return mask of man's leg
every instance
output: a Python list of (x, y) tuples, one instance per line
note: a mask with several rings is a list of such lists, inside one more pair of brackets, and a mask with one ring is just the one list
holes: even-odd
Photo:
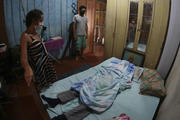
[(76, 51), (76, 61), (80, 60), (79, 59), (80, 53), (80, 51)]
[(80, 60), (79, 59), (80, 54), (81, 56), (81, 37), (79, 36), (77, 36), (76, 45), (76, 61)]
[(84, 51), (82, 47), (81, 50), (80, 54), (81, 58), (83, 55), (83, 51)]
[(82, 43), (81, 54), (82, 58), (86, 58), (83, 56), (84, 52), (84, 51), (86, 47), (86, 36), (82, 36)]

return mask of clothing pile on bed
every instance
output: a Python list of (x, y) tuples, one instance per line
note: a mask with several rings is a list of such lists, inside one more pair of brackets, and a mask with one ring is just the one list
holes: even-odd
[(115, 99), (118, 93), (119, 93), (125, 90), (126, 89), (131, 88), (131, 80), (133, 76), (135, 70), (135, 66), (127, 61), (123, 60), (114, 60), (107, 66), (101, 66), (94, 75), (91, 76), (86, 79), (79, 82), (73, 84), (71, 88), (79, 92), (80, 94), (80, 100), (90, 108), (96, 112), (103, 112), (109, 108), (111, 106)]
[[(55, 116), (60, 115), (66, 113), (71, 113), (76, 108), (80, 105), (84, 104), (93, 110), (90, 115), (88, 115), (84, 120), (90, 120), (94, 119), (99, 120), (104, 120), (108, 118), (112, 118), (113, 116), (117, 116), (121, 113), (127, 113), (132, 119), (145, 120), (151, 120), (154, 114), (156, 108), (159, 102), (159, 99), (155, 97), (141, 95), (137, 93), (142, 92), (138, 90), (147, 90), (146, 88), (151, 87), (151, 83), (161, 83), (155, 80), (162, 81), (156, 72), (150, 71), (151, 75), (147, 74), (147, 70), (143, 68), (135, 66), (127, 61), (114, 58), (112, 58), (86, 71), (76, 74), (72, 76), (59, 81), (55, 82), (50, 88), (40, 94), (55, 99), (59, 98), (56, 96), (60, 93), (63, 93), (67, 91), (76, 91), (78, 94), (78, 98), (80, 98), (80, 104), (78, 99), (73, 100), (64, 105), (62, 104), (57, 105), (53, 110), (54, 112), (47, 110), (51, 118)], [(146, 89), (139, 89), (141, 84), (142, 88), (144, 83)], [(101, 114), (95, 114), (92, 112), (103, 113)], [(153, 84), (153, 88), (157, 87)], [(146, 79), (150, 82), (145, 82)], [(154, 72), (156, 75), (156, 77), (154, 77)], [(47, 103), (45, 100), (43, 103)], [(143, 116), (139, 115), (143, 113)]]
[(99, 112), (103, 112), (106, 110), (111, 106), (115, 99), (118, 93), (119, 93), (127, 89), (131, 88), (131, 84), (132, 80), (136, 82), (141, 82), (141, 84), (140, 93), (149, 95), (158, 96), (156, 97), (161, 96), (160, 97), (165, 95), (164, 84), (164, 83), (157, 71), (145, 68), (140, 67), (136, 67), (132, 64), (129, 62), (125, 60), (113, 59), (111, 62), (108, 66), (101, 66), (94, 75), (91, 76), (79, 82), (73, 84), (71, 88), (76, 91), (80, 93), (80, 98), (81, 102), (85, 104), (90, 108), (96, 112), (101, 113)]

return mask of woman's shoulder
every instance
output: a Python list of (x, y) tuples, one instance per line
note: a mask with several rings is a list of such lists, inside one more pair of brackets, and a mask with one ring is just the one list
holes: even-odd
[(30, 35), (25, 32), (24, 31), (21, 35), (21, 38), (25, 38), (30, 37), (28, 36)]
[(28, 33), (24, 32), (21, 34), (21, 40), (25, 41), (29, 41), (31, 37), (30, 36)]

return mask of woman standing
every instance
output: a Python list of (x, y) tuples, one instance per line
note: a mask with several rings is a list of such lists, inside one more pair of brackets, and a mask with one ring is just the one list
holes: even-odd
[(40, 39), (39, 35), (38, 35), (37, 31), (40, 30), (43, 25), (43, 13), (39, 10), (36, 9), (31, 11), (26, 15), (26, 25), (27, 29), (26, 30), (21, 36), (21, 63), (24, 69), (24, 76), (28, 86), (30, 86), (31, 83), (34, 78), (35, 84), (39, 87), (37, 88), (41, 90), (43, 88), (47, 87), (53, 82), (56, 80), (56, 74), (51, 61), (50, 57), (49, 57), (45, 47), (44, 46), (44, 45)]

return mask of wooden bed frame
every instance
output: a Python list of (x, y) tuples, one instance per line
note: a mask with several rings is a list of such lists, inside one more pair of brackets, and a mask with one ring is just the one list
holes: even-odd
[(44, 120), (51, 120), (48, 114), (48, 113), (45, 108), (43, 104), (37, 89), (36, 88), (33, 82), (30, 87), (31, 91), (32, 91), (32, 95), (35, 103), (40, 115), (42, 116), (40, 117)]

